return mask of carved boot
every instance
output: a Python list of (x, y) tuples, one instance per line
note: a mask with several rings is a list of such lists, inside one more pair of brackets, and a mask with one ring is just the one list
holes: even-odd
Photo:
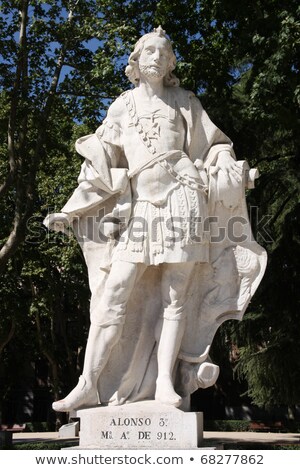
[(172, 377), (169, 374), (164, 376), (158, 376), (156, 383), (156, 387), (155, 400), (167, 405), (178, 407), (182, 404), (182, 398), (175, 391), (173, 385)]
[(179, 407), (182, 402), (182, 398), (175, 392), (173, 382), (173, 371), (175, 363), (180, 347), (184, 329), (184, 321), (164, 319), (158, 349), (158, 375), (156, 383), (156, 387), (155, 400), (168, 405)]
[(76, 410), (80, 408), (84, 408), (91, 407), (97, 405), (99, 401), (98, 398), (97, 387), (94, 386), (93, 381), (87, 381), (82, 374), (79, 379), (78, 383), (74, 389), (63, 399), (55, 402), (51, 405), (53, 409), (58, 412), (68, 412), (72, 410)]
[(67, 412), (71, 410), (76, 410), (80, 408), (85, 408), (97, 405), (100, 401), (98, 396), (97, 385), (99, 377), (107, 362), (112, 348), (117, 341), (122, 330), (122, 325), (112, 325), (106, 328), (102, 328), (101, 326), (91, 325), (89, 333), (82, 376), (80, 376), (78, 384), (64, 399), (57, 401), (52, 404), (52, 408), (58, 412)]

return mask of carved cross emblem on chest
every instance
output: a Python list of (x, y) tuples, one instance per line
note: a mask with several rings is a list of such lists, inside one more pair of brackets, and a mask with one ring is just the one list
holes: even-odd
[(157, 140), (160, 136), (161, 132), (161, 127), (160, 123), (162, 119), (169, 119), (165, 116), (161, 114), (161, 110), (155, 110), (154, 112), (148, 115), (144, 115), (140, 117), (140, 121), (142, 122), (143, 128), (146, 135), (149, 139), (153, 139)]

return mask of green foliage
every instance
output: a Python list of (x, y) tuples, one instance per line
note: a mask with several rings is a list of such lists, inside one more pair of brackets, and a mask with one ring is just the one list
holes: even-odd
[(25, 427), (26, 432), (38, 433), (47, 432), (54, 432), (55, 430), (53, 424), (49, 424), (48, 422), (28, 422), (30, 423), (26, 423), (26, 429)]
[(36, 451), (43, 450), (60, 450), (63, 448), (76, 446), (78, 441), (76, 439), (75, 443), (74, 441), (69, 441), (57, 442), (53, 441), (35, 442), (27, 442), (14, 444), (11, 449), (12, 450), (32, 450)]
[(206, 431), (229, 432), (245, 432), (250, 430), (250, 426), (251, 422), (246, 420), (215, 420), (211, 421), (207, 420), (204, 423), (204, 430)]

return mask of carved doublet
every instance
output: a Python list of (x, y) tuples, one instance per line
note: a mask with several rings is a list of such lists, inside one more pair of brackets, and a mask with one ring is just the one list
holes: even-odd
[[(192, 162), (184, 153), (186, 132), (183, 117), (175, 104), (156, 99), (149, 107), (149, 103), (140, 102), (136, 103), (132, 92), (126, 92), (123, 96), (129, 121), (128, 126), (124, 126), (122, 140), (124, 151), (128, 161), (129, 170), (133, 172), (139, 168), (132, 180), (132, 188), (135, 201), (148, 201), (158, 205), (164, 202), (170, 192), (177, 188), (180, 184), (161, 163), (148, 164), (147, 168), (142, 169), (144, 163), (150, 162), (158, 156), (177, 151), (177, 155), (166, 157), (177, 172), (191, 177), (198, 181), (199, 176)], [(147, 112), (144, 111), (147, 104)]]
[[(141, 165), (143, 161), (147, 161), (153, 156), (173, 150), (180, 150), (184, 151), (185, 139), (185, 129), (183, 117), (178, 109), (161, 100), (157, 100), (149, 106), (142, 102), (137, 104), (136, 103), (132, 92), (126, 92), (123, 96), (126, 112), (124, 115), (122, 129), (122, 136), (121, 140), (123, 149), (128, 162), (129, 170)], [(147, 105), (147, 112), (145, 110)]]

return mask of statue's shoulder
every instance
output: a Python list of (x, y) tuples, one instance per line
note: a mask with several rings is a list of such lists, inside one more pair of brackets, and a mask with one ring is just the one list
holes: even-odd
[(127, 93), (128, 92), (124, 92), (117, 98), (112, 102), (108, 109), (107, 113), (107, 117), (108, 119), (113, 121), (119, 123), (121, 122), (122, 118), (126, 112), (126, 107), (125, 107), (123, 95)]
[(179, 87), (174, 87), (169, 89), (171, 93), (174, 97), (179, 106), (185, 108), (189, 108), (194, 100), (198, 100), (198, 99), (192, 91)]

